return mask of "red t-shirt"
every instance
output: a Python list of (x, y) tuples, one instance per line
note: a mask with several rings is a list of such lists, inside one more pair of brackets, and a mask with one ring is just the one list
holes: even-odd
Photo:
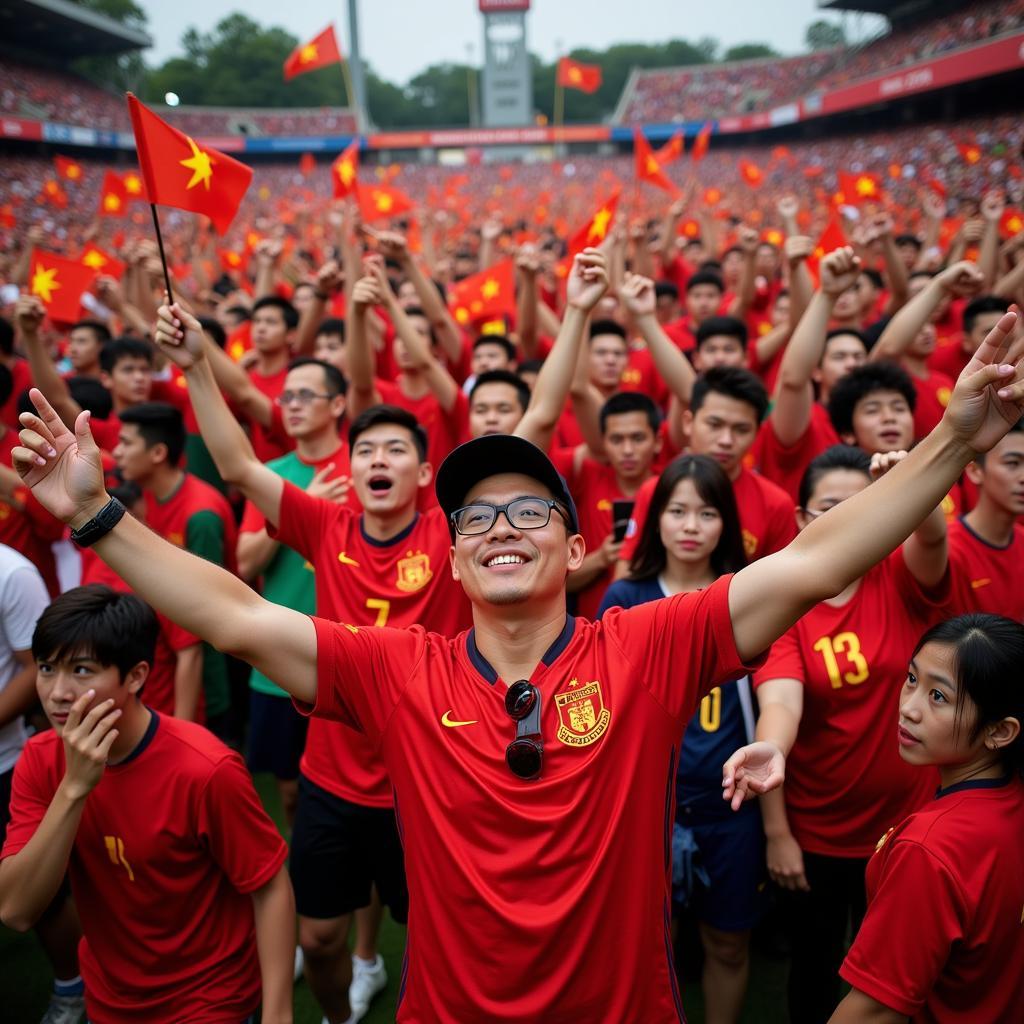
[(882, 833), (925, 804), (937, 785), (937, 772), (909, 766), (900, 758), (897, 739), (898, 701), (911, 653), (926, 628), (943, 617), (942, 601), (948, 597), (948, 584), (926, 593), (906, 568), (901, 548), (867, 573), (851, 599), (840, 608), (823, 602), (815, 606), (774, 644), (763, 668), (754, 677), (755, 687), (774, 679), (796, 679), (803, 684), (803, 711), (797, 738), (787, 760), (785, 796), (790, 829), (803, 851), (837, 857), (868, 857)]
[[(145, 682), (143, 694), (147, 706), (162, 715), (173, 716), (175, 708), (175, 681), (178, 652), (199, 642), (197, 638), (154, 609), (160, 627), (154, 652), (154, 658)], [(84, 548), (80, 550), (81, 562), (81, 585), (102, 584), (122, 593), (131, 593), (131, 587), (105, 563), (92, 548)], [(204, 695), (200, 689), (196, 719), (201, 725), (205, 720)]]
[(690, 352), (696, 348), (696, 328), (685, 316), (661, 326), (663, 331), (677, 346), (684, 353)]
[[(154, 714), (145, 738), (126, 761), (108, 767), (86, 801), (69, 860), (70, 881), (84, 932), (79, 951), (88, 1018), (96, 1024), (222, 1024), (243, 1019), (259, 1006), (261, 991), (251, 894), (270, 881), (284, 863), (288, 849), (261, 805), (241, 758), (200, 725)], [(23, 849), (36, 831), (65, 773), (64, 747), (55, 732), (49, 730), (30, 739), (16, 765), (12, 787), (11, 818), (1, 856), (10, 857)]]
[(107, 452), (112, 453), (119, 443), (119, 437), (122, 424), (119, 416), (112, 411), (110, 416), (105, 419), (101, 420), (90, 417), (89, 427), (98, 447)]
[[(283, 455), (294, 448), (295, 443), (283, 430), (269, 429), (252, 419), (249, 423), (252, 446), (259, 461), (266, 462)], [(281, 394), (288, 372), (287, 365), (276, 373), (267, 376), (250, 370), (249, 376), (255, 387), (272, 401)]]
[(530, 677), (542, 694), (543, 769), (541, 779), (525, 782), (509, 772), (504, 754), (516, 731), (504, 708), (505, 688), (476, 646), (473, 631), (450, 639), (422, 630), (360, 629), (316, 619), (319, 682), (314, 714), (357, 725), (379, 743), (394, 787), (411, 900), (405, 981), (397, 1012), (398, 1022), (642, 1021), (646, 1024), (676, 1024), (684, 1017), (676, 985), (669, 925), (669, 856), (679, 743), (703, 693), (748, 671), (737, 655), (728, 608), (728, 576), (703, 591), (607, 612), (599, 624), (572, 617)]
[[(374, 541), (363, 533), (361, 516), (345, 507), (313, 497), (286, 481), (282, 498), (280, 524), (267, 532), (305, 557), (315, 567), (316, 607), (321, 616), (362, 626), (386, 625), (405, 626), (420, 624), (452, 637), (471, 622), (469, 604), (461, 585), (452, 579), (449, 564), (450, 537), (444, 513), (438, 506), (418, 516), (409, 528), (387, 542)], [(391, 787), (376, 743), (349, 727), (317, 718), (311, 722), (300, 767), (304, 775), (338, 797), (363, 806), (390, 807), (393, 802)]]
[(631, 347), (629, 354), (629, 362), (621, 377), (619, 390), (627, 392), (639, 392), (647, 395), (663, 410), (667, 409), (671, 397), (669, 389), (656, 367), (650, 352), (646, 347)]
[(755, 465), (764, 476), (777, 485), (788, 495), (794, 507), (798, 500), (800, 482), (809, 463), (820, 453), (840, 442), (826, 410), (820, 403), (814, 402), (811, 408), (811, 417), (807, 429), (793, 445), (783, 446), (776, 435), (770, 415), (761, 426), (751, 452)]
[(398, 383), (378, 379), (375, 383), (383, 403), (395, 405), (412, 413), (427, 433), (428, 445), (428, 459), (436, 471), (448, 453), (468, 438), (469, 401), (464, 392), (458, 390), (455, 403), (450, 411), (443, 410), (436, 396), (429, 392), (421, 398), (413, 399), (405, 397)]
[[(782, 549), (796, 536), (796, 525), (793, 505), (788, 496), (777, 486), (757, 473), (742, 469), (733, 486), (747, 560), (752, 561)], [(645, 481), (636, 494), (634, 509), (619, 556), (620, 560), (629, 562), (635, 553), (657, 482), (656, 476)]]
[(952, 590), (950, 604), (950, 616), (973, 612), (983, 612), (1005, 616), (1024, 623), (1024, 587), (1021, 582), (1024, 577), (1024, 526), (1015, 523), (1010, 543), (1004, 547), (996, 547), (979, 537), (960, 517), (948, 525), (949, 556), (952, 573)]
[(941, 372), (929, 368), (927, 377), (921, 378), (911, 375), (916, 393), (916, 400), (914, 414), (914, 434), (916, 438), (922, 438), (932, 431), (941, 419), (949, 402), (955, 382), (953, 378)]
[(1024, 784), (1018, 779), (968, 781), (951, 787), (906, 820), (881, 842), (866, 871), (869, 908), (839, 974), (844, 980), (886, 1006), (923, 1024), (966, 1024), (1024, 1021), (1024, 931), (1020, 920), (1024, 897)]
[[(64, 533), (64, 524), (49, 513), (38, 501), (27, 487), (18, 487), (16, 494), (25, 505), (22, 511), (0, 501), (0, 542), (16, 550), (31, 562), (39, 571), (52, 598), (57, 596), (60, 591), (51, 544), (61, 539)], [(12, 450), (19, 444), (17, 432), (0, 426), (0, 463), (13, 469)]]
[(9, 367), (12, 377), (12, 389), (9, 397), (0, 409), (0, 423), (15, 431), (22, 429), (18, 420), (18, 403), (23, 392), (32, 386), (33, 380), (29, 363), (25, 359), (17, 358), (11, 367)]

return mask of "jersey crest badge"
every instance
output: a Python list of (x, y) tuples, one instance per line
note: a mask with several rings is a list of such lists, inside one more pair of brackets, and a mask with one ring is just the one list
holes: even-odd
[(875, 853), (877, 853), (881, 850), (895, 830), (894, 827), (890, 827), (882, 836), (878, 841), (875, 848)]
[(429, 583), (433, 576), (430, 566), (429, 556), (420, 551), (414, 553), (410, 551), (405, 558), (398, 561), (396, 587), (403, 592), (410, 593), (417, 592)]
[(756, 551), (759, 543), (759, 538), (748, 530), (743, 528), (742, 533), (742, 537), (745, 553), (748, 559), (752, 558)]
[(604, 707), (600, 682), (595, 680), (580, 686), (577, 679), (573, 679), (568, 683), (569, 689), (553, 696), (559, 717), (558, 740), (564, 744), (575, 747), (585, 746), (596, 742), (607, 730), (612, 713)]

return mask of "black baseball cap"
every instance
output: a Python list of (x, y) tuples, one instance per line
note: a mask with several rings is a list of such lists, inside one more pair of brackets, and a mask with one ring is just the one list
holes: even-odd
[(473, 487), (482, 480), (503, 473), (518, 473), (532, 478), (543, 484), (568, 513), (570, 530), (574, 533), (579, 533), (577, 509), (565, 481), (546, 454), (530, 441), (515, 435), (495, 434), (478, 437), (455, 448), (442, 462), (435, 479), (435, 490), (438, 501), (449, 520), (450, 530), (452, 513), (465, 505), (465, 497)]

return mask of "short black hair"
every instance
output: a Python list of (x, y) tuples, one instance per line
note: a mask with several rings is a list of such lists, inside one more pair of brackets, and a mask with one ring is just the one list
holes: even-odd
[(210, 336), (216, 345), (223, 350), (226, 346), (227, 337), (225, 329), (215, 317), (201, 316), (197, 319), (204, 333)]
[(72, 399), (83, 409), (89, 410), (93, 418), (100, 420), (108, 419), (112, 413), (113, 403), (110, 391), (96, 378), (87, 376), (73, 376), (66, 381)]
[(860, 272), (861, 276), (867, 277), (872, 283), (875, 288), (880, 290), (884, 288), (884, 279), (880, 271), (872, 267), (862, 267)]
[(870, 481), (871, 457), (862, 449), (854, 445), (838, 444), (830, 447), (811, 460), (802, 475), (798, 491), (798, 503), (800, 508), (806, 508), (820, 479), (833, 470), (842, 470), (862, 473)]
[(667, 297), (677, 301), (679, 297), (679, 288), (672, 282), (664, 280), (657, 280), (654, 285), (656, 300)]
[(379, 404), (368, 408), (353, 420), (349, 428), (349, 448), (351, 454), (360, 435), (378, 424), (394, 424), (408, 430), (413, 440), (421, 462), (427, 461), (428, 444), (426, 431), (412, 413), (395, 405)]
[[(1015, 433), (1020, 433), (1024, 434), (1024, 416), (1015, 422), (1009, 429), (1007, 435)], [(984, 466), (988, 452), (979, 452), (975, 457), (974, 462), (981, 466)]]
[(68, 333), (81, 329), (88, 329), (92, 331), (95, 339), (98, 343), (102, 345), (111, 340), (112, 336), (111, 332), (107, 326), (101, 322), (91, 319), (82, 319), (71, 325)]
[(543, 366), (544, 362), (542, 359), (530, 359), (517, 364), (516, 374), (520, 376), (525, 373), (539, 373)]
[(124, 359), (133, 358), (145, 359), (152, 367), (153, 359), (153, 350), (150, 344), (137, 338), (122, 336), (106, 342), (100, 350), (99, 360), (102, 371), (109, 374), (113, 372), (119, 362)]
[(308, 357), (300, 357), (291, 361), (288, 366), (288, 371), (301, 367), (310, 365), (319, 367), (323, 371), (325, 379), (325, 385), (328, 393), (332, 398), (338, 395), (346, 396), (348, 383), (339, 369), (326, 361)]
[(715, 287), (720, 291), (724, 291), (724, 286), (721, 276), (713, 270), (702, 268), (692, 275), (688, 280), (686, 286), (686, 291), (688, 292), (701, 285), (711, 285)]
[(847, 327), (836, 327), (827, 330), (824, 343), (821, 350), (821, 357), (819, 360), (819, 365), (824, 362), (825, 355), (830, 341), (836, 337), (845, 336), (851, 336), (857, 338), (864, 347), (866, 353), (870, 350), (872, 346), (869, 342), (868, 337), (861, 331), (855, 328)]
[(974, 298), (963, 310), (963, 328), (965, 333), (970, 334), (973, 330), (979, 316), (990, 313), (1004, 313), (1009, 309), (1010, 300), (994, 295), (984, 295)]
[(12, 324), (6, 318), (0, 317), (0, 354), (9, 355), (13, 354), (14, 342), (14, 329)]
[(617, 392), (609, 397), (602, 405), (599, 415), (599, 422), (601, 433), (605, 434), (608, 419), (612, 416), (639, 412), (644, 414), (653, 433), (657, 434), (661, 419), (660, 412), (655, 402), (645, 394), (637, 392)]
[(276, 308), (281, 312), (288, 331), (297, 328), (299, 321), (299, 313), (290, 301), (279, 296), (263, 296), (253, 304), (252, 315), (264, 308)]
[(167, 464), (173, 467), (178, 465), (185, 447), (186, 433), (182, 414), (176, 407), (168, 403), (155, 401), (138, 404), (122, 411), (120, 417), (122, 423), (136, 425), (147, 450), (158, 444), (164, 444), (167, 449)]
[(524, 413), (529, 405), (531, 394), (529, 387), (515, 372), (502, 369), (497, 369), (484, 372), (478, 375), (469, 393), (469, 400), (471, 404), (477, 391), (483, 386), (490, 384), (507, 384), (515, 390), (519, 403)]
[(473, 351), (484, 345), (492, 344), (502, 348), (510, 362), (514, 362), (517, 354), (516, 349), (512, 342), (504, 334), (484, 334), (477, 337), (473, 344)]
[(152, 667), (159, 626), (156, 615), (150, 606), (132, 593), (120, 593), (105, 585), (92, 584), (71, 589), (56, 598), (43, 612), (37, 622), (32, 641), (32, 657), (39, 662), (58, 662), (75, 657), (89, 657), (105, 667), (115, 666), (122, 678), (138, 664), (145, 661)]
[(735, 338), (746, 352), (748, 340), (748, 331), (744, 322), (736, 317), (728, 316), (712, 316), (699, 325), (696, 335), (696, 347), (698, 348), (712, 336), (725, 336)]
[(922, 241), (914, 234), (905, 232), (898, 234), (894, 237), (894, 244), (898, 247), (907, 245), (911, 246), (917, 251), (922, 250)]
[(608, 319), (599, 319), (592, 321), (590, 326), (589, 337), (591, 340), (595, 337), (601, 335), (612, 335), (621, 338), (628, 345), (627, 335), (625, 329), (621, 324), (614, 320)]
[(830, 393), (827, 409), (834, 428), (839, 435), (853, 434), (853, 415), (858, 403), (873, 393), (886, 391), (899, 393), (904, 397), (912, 414), (916, 405), (916, 390), (909, 374), (895, 362), (879, 361), (864, 364), (853, 369), (839, 380)]
[(692, 390), (690, 408), (694, 416), (699, 410), (710, 393), (717, 393), (749, 405), (754, 409), (758, 423), (762, 422), (767, 413), (769, 404), (769, 397), (763, 382), (752, 372), (746, 368), (718, 366), (710, 369), (697, 376)]
[(225, 315), (229, 314), (239, 318), (242, 322), (247, 322), (251, 320), (251, 312), (247, 307), (237, 304), (228, 307), (223, 311)]
[(324, 335), (339, 335), (344, 341), (346, 337), (346, 327), (344, 319), (336, 317), (328, 317), (321, 321), (316, 332), (317, 337)]

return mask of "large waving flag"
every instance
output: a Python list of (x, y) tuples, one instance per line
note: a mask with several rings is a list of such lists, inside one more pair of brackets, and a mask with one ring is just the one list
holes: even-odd
[(450, 286), (448, 293), (448, 303), (457, 322), (464, 327), (485, 320), (514, 313), (516, 302), (515, 296), (514, 265), (512, 259), (504, 259), (484, 270)]
[(308, 42), (297, 47), (284, 62), (283, 71), (285, 80), (290, 80), (299, 75), (316, 70), (333, 63), (340, 63), (342, 59), (332, 24)]
[(409, 196), (398, 188), (385, 184), (363, 186), (357, 184), (355, 190), (362, 220), (367, 223), (381, 219), (400, 216), (412, 210), (415, 204)]
[(128, 101), (146, 196), (151, 203), (169, 206), (208, 216), (219, 234), (226, 232), (254, 175), (251, 168), (209, 147), (200, 147), (194, 139), (166, 123), (129, 93)]
[(589, 94), (596, 92), (602, 84), (602, 68), (598, 65), (578, 62), (568, 57), (562, 57), (558, 62), (556, 84), (564, 88), (574, 88)]
[(39, 248), (34, 248), (30, 256), (29, 269), (29, 293), (41, 300), (51, 320), (62, 322), (73, 322), (78, 319), (82, 294), (89, 290), (97, 276), (96, 270)]

